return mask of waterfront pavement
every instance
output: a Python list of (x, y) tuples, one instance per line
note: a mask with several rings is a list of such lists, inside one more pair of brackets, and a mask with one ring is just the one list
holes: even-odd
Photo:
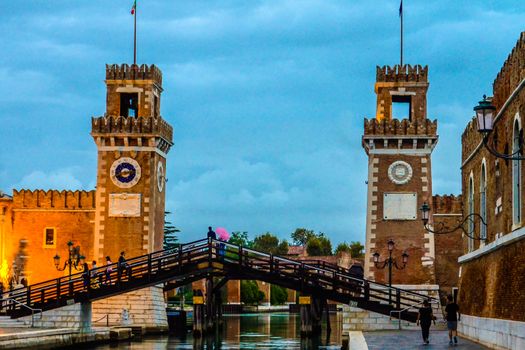
[(488, 348), (463, 338), (459, 337), (457, 346), (449, 346), (448, 331), (431, 331), (430, 336), (430, 344), (427, 345), (422, 343), (421, 331), (413, 330), (404, 330), (402, 331), (385, 331), (363, 332), (364, 337), (366, 341), (369, 350), (388, 350), (393, 349), (397, 350), (420, 349), (439, 349), (462, 350), (477, 350), (488, 349)]

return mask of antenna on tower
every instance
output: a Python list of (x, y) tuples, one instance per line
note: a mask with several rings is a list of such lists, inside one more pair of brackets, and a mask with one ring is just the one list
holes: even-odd
[(137, 18), (137, 2), (138, 1), (134, 0), (134, 2), (131, 9), (131, 15), (135, 16), (134, 17), (134, 53), (133, 64), (136, 65), (136, 49), (137, 43), (136, 36)]
[(403, 66), (403, 0), (401, 0), (399, 9), (400, 25), (400, 66)]

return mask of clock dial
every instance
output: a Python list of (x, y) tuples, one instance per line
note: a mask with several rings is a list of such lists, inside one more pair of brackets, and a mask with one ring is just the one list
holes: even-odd
[(141, 175), (141, 170), (140, 166), (137, 161), (131, 158), (127, 157), (123, 157), (114, 161), (110, 169), (110, 176), (114, 184), (119, 187), (124, 188), (130, 188), (139, 182)]
[(165, 176), (163, 164), (160, 161), (157, 166), (157, 185), (160, 193), (161, 191), (162, 193), (163, 189), (165, 180)]
[(396, 161), (389, 166), (388, 170), (388, 174), (389, 178), (393, 183), (401, 185), (401, 184), (405, 184), (409, 182), (412, 176), (412, 170), (411, 166), (407, 162), (401, 161)]

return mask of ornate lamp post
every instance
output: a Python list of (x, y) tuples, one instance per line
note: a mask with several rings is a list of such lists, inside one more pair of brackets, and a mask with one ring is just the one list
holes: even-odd
[(509, 160), (525, 160), (525, 157), (521, 156), (522, 151), (523, 147), (523, 139), (520, 132), (519, 139), (519, 146), (518, 150), (513, 153), (509, 154), (500, 153), (495, 150), (492, 146), (488, 144), (488, 140), (489, 136), (493, 130), (496, 107), (492, 105), (490, 101), (486, 97), (484, 94), (482, 102), (481, 100), (478, 105), (473, 108), (476, 113), (476, 117), (478, 125), (478, 132), (483, 135), (483, 144), (486, 149), (493, 155), (498, 158)]
[(408, 261), (409, 256), (406, 251), (402, 253), (402, 265), (398, 265), (396, 259), (392, 257), (392, 252), (396, 243), (391, 239), (387, 243), (388, 251), (390, 256), (385, 260), (381, 262), (379, 260), (380, 255), (377, 251), (373, 255), (373, 260), (375, 267), (379, 269), (383, 269), (388, 265), (388, 274), (389, 296), (389, 304), (392, 304), (392, 295), (391, 291), (392, 281), (392, 267), (394, 266), (396, 269), (401, 270), (405, 268)]
[[(476, 213), (472, 213), (466, 216), (456, 227), (452, 228), (446, 227), (444, 223), (440, 222), (436, 224), (437, 228), (433, 228), (428, 224), (431, 207), (425, 202), (420, 208), (422, 220), (425, 230), (428, 232), (436, 234), (449, 234), (454, 232), (459, 229), (461, 229), (465, 235), (472, 239), (481, 241), (486, 240), (486, 238), (480, 237), (475, 237), (474, 233), (474, 229), (476, 220), (480, 221), (482, 225), (487, 226), (482, 216)], [(468, 223), (467, 228), (465, 228), (465, 223)]]
[(84, 271), (82, 266), (85, 260), (84, 256), (80, 254), (80, 246), (74, 247), (74, 243), (71, 241), (67, 241), (68, 251), (68, 259), (64, 263), (63, 267), (60, 269), (60, 257), (57, 253), (53, 258), (55, 267), (58, 271), (64, 271), (67, 267), (69, 270), (69, 280), (71, 280), (72, 270), (73, 268), (77, 271)]

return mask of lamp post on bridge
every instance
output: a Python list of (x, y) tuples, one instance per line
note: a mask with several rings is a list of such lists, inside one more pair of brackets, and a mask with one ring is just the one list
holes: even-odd
[(402, 254), (402, 265), (398, 265), (396, 259), (392, 257), (392, 252), (396, 243), (390, 238), (387, 244), (389, 254), (388, 258), (381, 262), (379, 260), (380, 255), (377, 251), (373, 255), (373, 260), (375, 267), (379, 269), (383, 269), (388, 265), (388, 274), (389, 296), (389, 304), (392, 305), (392, 295), (391, 291), (392, 283), (392, 267), (394, 266), (396, 269), (401, 270), (405, 268), (408, 261), (408, 255), (405, 250)]
[(84, 264), (85, 258), (84, 256), (80, 254), (80, 246), (75, 247), (73, 241), (67, 241), (68, 251), (68, 259), (64, 263), (63, 267), (60, 269), (60, 257), (57, 253), (53, 258), (55, 267), (58, 271), (64, 271), (67, 267), (69, 271), (69, 280), (71, 280), (72, 270), (73, 268), (77, 271), (83, 271), (82, 265)]

